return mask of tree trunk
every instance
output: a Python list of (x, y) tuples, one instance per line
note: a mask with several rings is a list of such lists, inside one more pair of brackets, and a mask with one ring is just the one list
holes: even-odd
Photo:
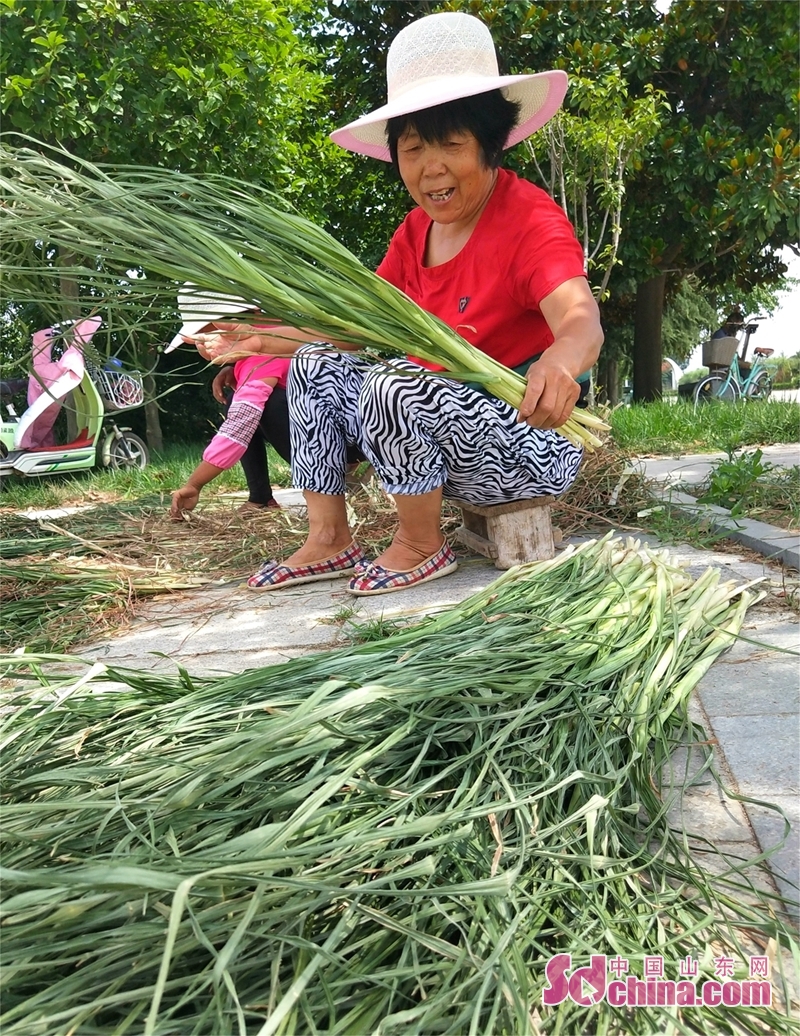
[(619, 401), (619, 370), (617, 357), (602, 353), (598, 365), (598, 393), (604, 402), (614, 407)]
[(663, 310), (666, 276), (662, 274), (638, 285), (636, 298), (633, 355), (633, 397), (635, 401), (654, 401), (661, 398), (662, 384), (661, 377), (662, 347), (661, 343)]
[(145, 399), (146, 439), (150, 448), (159, 453), (163, 451), (163, 437), (160, 422), (160, 411), (156, 397), (157, 393), (156, 378), (151, 372), (143, 376), (143, 383)]

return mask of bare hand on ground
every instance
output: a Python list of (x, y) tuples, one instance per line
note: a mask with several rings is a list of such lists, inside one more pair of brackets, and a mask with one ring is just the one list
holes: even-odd
[(185, 485), (172, 494), (170, 513), (170, 517), (174, 520), (181, 520), (183, 514), (194, 509), (198, 502), (200, 493), (198, 489), (190, 485)]

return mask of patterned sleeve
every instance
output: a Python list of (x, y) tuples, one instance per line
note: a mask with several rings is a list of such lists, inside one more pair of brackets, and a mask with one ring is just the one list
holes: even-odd
[(254, 435), (263, 412), (263, 407), (254, 406), (247, 402), (235, 400), (230, 405), (227, 417), (203, 454), (204, 460), (222, 469), (230, 468), (242, 457)]

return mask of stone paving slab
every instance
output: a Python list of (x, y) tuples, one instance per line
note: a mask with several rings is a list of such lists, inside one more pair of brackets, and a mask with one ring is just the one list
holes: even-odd
[[(790, 795), (773, 795), (769, 796), (771, 803), (780, 807), (785, 814), (786, 822), (776, 811), (753, 804), (748, 804), (748, 817), (761, 847), (765, 851), (777, 846), (786, 838), (785, 843), (770, 856), (769, 865), (780, 892), (790, 900), (797, 900), (797, 890), (800, 885), (800, 856), (797, 833), (800, 828), (800, 802), (796, 794)], [(800, 912), (796, 906), (791, 912), (796, 919), (800, 916)], [(791, 825), (787, 838), (786, 820)]]
[(131, 627), (112, 638), (85, 647), (79, 652), (82, 657), (120, 666), (172, 672), (178, 664), (199, 675), (229, 673), (275, 663), (300, 654), (342, 646), (350, 642), (344, 627), (347, 621), (362, 622), (377, 619), (390, 621), (452, 606), (491, 583), (501, 573), (484, 560), (466, 560), (454, 574), (393, 595), (357, 598), (347, 592), (345, 579), (335, 578), (269, 592), (252, 592), (239, 582), (217, 587), (182, 592), (145, 603)]
[[(735, 775), (740, 793), (751, 797), (771, 801), (779, 789), (785, 794), (797, 796), (800, 792), (798, 785), (798, 764), (800, 760), (800, 741), (796, 724), (791, 713), (727, 717), (718, 715), (711, 718), (713, 729), (722, 748), (729, 766)], [(702, 700), (703, 692), (702, 685), (699, 690)]]

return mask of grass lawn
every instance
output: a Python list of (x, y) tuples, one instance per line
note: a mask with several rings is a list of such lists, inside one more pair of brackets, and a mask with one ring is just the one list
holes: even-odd
[(800, 403), (769, 401), (764, 403), (714, 404), (695, 408), (690, 402), (636, 404), (615, 409), (611, 415), (613, 438), (622, 449), (641, 455), (714, 452), (739, 450), (743, 447), (798, 442), (800, 438)]

